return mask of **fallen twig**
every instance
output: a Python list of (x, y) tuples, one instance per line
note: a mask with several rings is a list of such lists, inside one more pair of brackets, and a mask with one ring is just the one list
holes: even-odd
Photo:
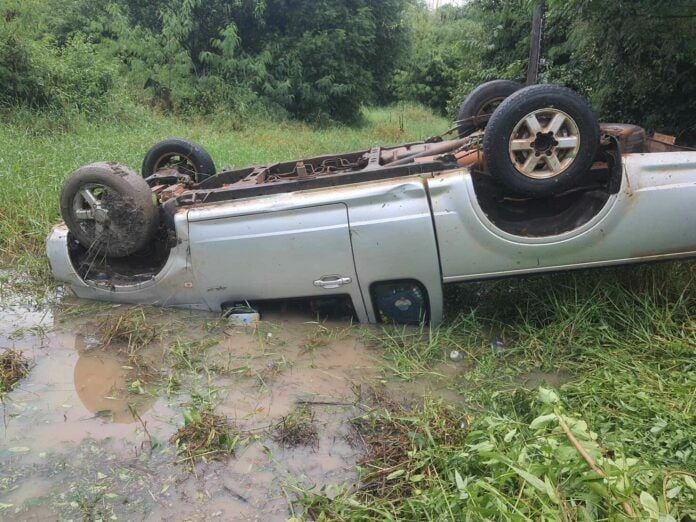
[[(573, 446), (587, 463), (591, 469), (604, 478), (608, 475), (600, 468), (596, 462), (575, 437), (570, 429), (561, 416), (558, 411), (554, 411), (555, 414), (558, 419), (560, 426), (570, 441)], [(635, 513), (632, 507), (627, 501), (622, 501), (622, 507), (626, 515), (631, 518), (635, 518)]]
[(327, 401), (298, 400), (294, 402), (298, 405), (316, 405), (331, 406), (335, 406), (356, 407), (365, 411), (369, 411), (372, 409), (360, 403), (347, 402)]

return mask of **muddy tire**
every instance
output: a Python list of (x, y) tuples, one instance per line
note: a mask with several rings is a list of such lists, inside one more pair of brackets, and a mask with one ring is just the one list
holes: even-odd
[(69, 230), (81, 245), (96, 255), (104, 255), (112, 257), (123, 257), (139, 251), (147, 245), (154, 235), (158, 225), (158, 210), (153, 200), (151, 189), (142, 177), (126, 166), (112, 163), (95, 163), (76, 170), (66, 181), (63, 187), (60, 200), (61, 214)]
[(491, 115), (497, 106), (508, 97), (525, 86), (521, 83), (508, 80), (493, 80), (480, 85), (473, 90), (465, 99), (461, 105), (458, 114), (457, 120), (462, 122), (458, 127), (458, 132), (460, 137), (464, 137), (477, 130), (483, 129), (488, 122), (490, 113)]
[(175, 168), (183, 174), (187, 174), (196, 182), (200, 182), (216, 174), (216, 168), (212, 158), (204, 148), (197, 144), (183, 139), (174, 138), (165, 140), (156, 144), (147, 153), (142, 164), (142, 176), (146, 178), (161, 170), (169, 168)]
[(484, 153), (489, 171), (499, 182), (518, 194), (535, 197), (544, 197), (553, 195), (577, 185), (592, 166), (599, 144), (599, 125), (594, 111), (584, 98), (568, 88), (552, 85), (533, 85), (517, 91), (500, 104), (491, 117), (486, 129), (483, 144)]

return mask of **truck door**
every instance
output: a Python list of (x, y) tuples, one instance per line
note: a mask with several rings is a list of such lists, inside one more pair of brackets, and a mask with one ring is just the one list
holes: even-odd
[(340, 203), (303, 208), (246, 214), (237, 214), (234, 204), (190, 210), (189, 215), (189, 233), (192, 265), (195, 281), (211, 309), (218, 310), (225, 302), (250, 301), (337, 295), (349, 295), (359, 321), (367, 321), (367, 315), (355, 268), (349, 229), (347, 207)]

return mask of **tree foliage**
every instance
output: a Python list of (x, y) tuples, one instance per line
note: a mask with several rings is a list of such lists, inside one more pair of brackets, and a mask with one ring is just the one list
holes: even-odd
[[(5, 0), (0, 6), (0, 104), (96, 111), (110, 92), (117, 91), (133, 99), (180, 113), (224, 111), (242, 120), (255, 112), (278, 117), (285, 115), (313, 121), (356, 121), (362, 105), (413, 99), (451, 117), (467, 93), (482, 82), (498, 78), (524, 80), (527, 65), (533, 9), (538, 0), (472, 0), (459, 6), (445, 5), (433, 11), (421, 0), (151, 0)], [(541, 81), (571, 86), (589, 97), (603, 119), (636, 122), (694, 141), (696, 124), (690, 116), (696, 108), (696, 4), (663, 0), (549, 0), (543, 54), (547, 62)]]
[[(169, 109), (185, 112), (207, 112), (221, 108), (242, 113), (260, 105), (273, 112), (286, 112), (301, 119), (355, 121), (364, 103), (389, 101), (388, 84), (404, 43), (401, 12), (410, 0), (318, 0), (156, 0), (145, 3), (133, 0), (49, 0), (45, 2), (10, 0), (0, 15), (9, 20), (0, 33), (0, 99), (6, 103), (21, 102), (38, 105), (51, 105), (63, 103), (50, 88), (46, 89), (47, 78), (63, 79), (60, 67), (78, 67), (78, 58), (96, 54), (127, 79), (129, 86), (144, 99)], [(76, 87), (75, 96), (95, 99), (95, 88), (108, 87), (105, 75), (115, 78), (111, 67), (99, 72), (100, 78), (87, 78), (88, 92), (80, 88), (90, 67), (73, 71), (75, 82), (68, 79), (67, 85)], [(42, 56), (51, 63), (41, 63)]]
[[(696, 109), (696, 3), (662, 0), (548, 0), (543, 52), (547, 64), (541, 82), (564, 84), (587, 95), (603, 119), (638, 123), (678, 135), (689, 142), (696, 140), (696, 120), (691, 116)], [(445, 9), (432, 13), (421, 7), (420, 15), (411, 19), (410, 60), (396, 74), (396, 92), (440, 110), (446, 107), (451, 116), (467, 93), (478, 84), (496, 78), (524, 80), (528, 61), (533, 9), (539, 0), (473, 0), (462, 7)]]

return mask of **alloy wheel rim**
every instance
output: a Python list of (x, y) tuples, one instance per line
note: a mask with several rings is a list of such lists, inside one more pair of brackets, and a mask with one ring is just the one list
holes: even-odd
[(558, 109), (552, 108), (543, 108), (530, 113), (520, 120), (512, 132), (508, 143), (510, 159), (518, 172), (529, 178), (538, 180), (554, 178), (568, 169), (572, 164), (579, 150), (581, 141), (577, 123), (566, 113)]

